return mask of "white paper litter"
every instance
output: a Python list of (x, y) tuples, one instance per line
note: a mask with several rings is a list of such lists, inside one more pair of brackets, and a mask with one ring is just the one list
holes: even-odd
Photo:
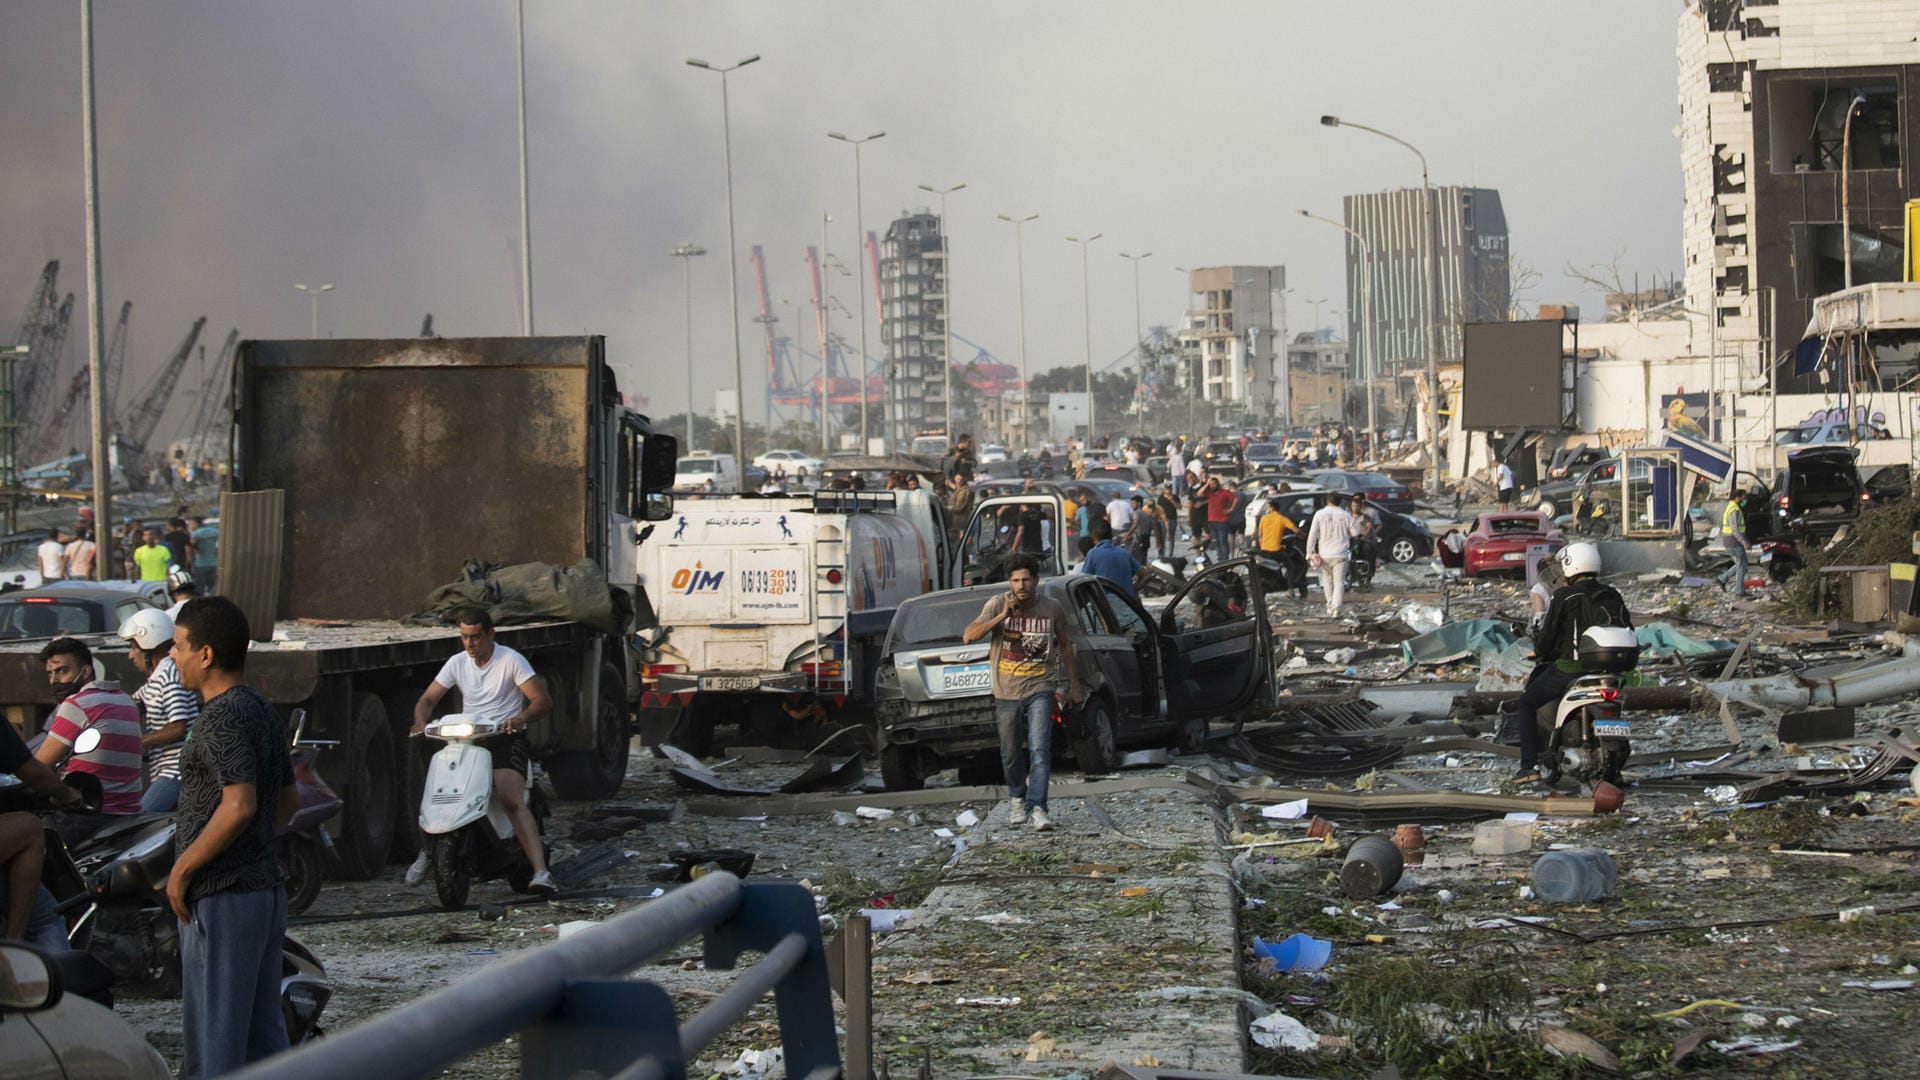
[(939, 838), (946, 839), (950, 839), (954, 838), (956, 834), (950, 829), (942, 827), (934, 830), (933, 835)]
[(1017, 925), (1031, 925), (1033, 920), (1004, 911), (986, 915), (969, 917), (966, 921), (972, 921), (994, 926)]
[(883, 908), (863, 908), (859, 913), (868, 918), (871, 930), (876, 933), (887, 933), (898, 929), (900, 924), (911, 918), (917, 909)]
[(1263, 818), (1272, 819), (1297, 819), (1306, 815), (1310, 801), (1306, 799), (1299, 799), (1294, 801), (1270, 805), (1263, 807), (1261, 813)]
[(1841, 986), (1849, 988), (1863, 988), (1872, 991), (1892, 991), (1913, 989), (1916, 984), (1915, 980), (1907, 979), (1889, 979), (1885, 980), (1856, 980), (1843, 982)]
[(886, 820), (896, 815), (893, 809), (861, 806), (856, 808), (855, 812), (859, 817), (871, 820)]
[(1251, 1037), (1261, 1047), (1271, 1049), (1312, 1050), (1319, 1047), (1319, 1036), (1309, 1029), (1300, 1021), (1281, 1011), (1276, 1011), (1253, 1021), (1249, 1024)]
[(1007, 1007), (1016, 1006), (1022, 1003), (1022, 998), (1017, 996), (1011, 997), (995, 997), (991, 996), (972, 998), (963, 997), (956, 999), (955, 1004), (994, 1007)]
[(955, 819), (957, 825), (962, 828), (971, 829), (979, 823), (980, 819), (977, 813), (971, 809), (967, 809), (958, 814)]

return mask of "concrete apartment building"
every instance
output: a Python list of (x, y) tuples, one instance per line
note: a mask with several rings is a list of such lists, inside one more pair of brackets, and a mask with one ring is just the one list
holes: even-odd
[[(1366, 240), (1365, 246), (1350, 238), (1346, 242), (1348, 340), (1372, 345), (1383, 379), (1390, 379), (1410, 365), (1423, 365), (1426, 357), (1426, 314), (1429, 303), (1424, 263), (1429, 247), (1420, 207), (1425, 193), (1417, 188), (1345, 196), (1343, 203), (1345, 224)], [(1463, 323), (1506, 320), (1511, 302), (1508, 233), (1499, 193), (1492, 188), (1436, 187), (1433, 193), (1440, 314), (1439, 358), (1459, 359)], [(1370, 327), (1361, 324), (1369, 315), (1363, 295), (1371, 282)], [(1362, 258), (1370, 258), (1365, 273)]]
[[(1899, 280), (1905, 237), (1901, 205), (1920, 194), (1914, 174), (1914, 131), (1920, 119), (1920, 0), (1688, 0), (1678, 20), (1680, 134), (1684, 187), (1684, 283), (1695, 329), (1692, 349), (1735, 369), (1717, 381), (1729, 393), (1762, 391), (1771, 384), (1782, 393), (1818, 393), (1819, 384), (1775, 362), (1793, 348), (1810, 319), (1813, 298), (1842, 288), (1844, 245), (1852, 245), (1854, 284)], [(1841, 158), (1850, 111), (1850, 230), (1842, 229)]]
[(908, 446), (916, 432), (945, 425), (944, 343), (946, 310), (946, 252), (940, 216), (923, 210), (909, 213), (890, 223), (881, 244), (878, 275), (882, 314), (880, 333), (884, 359), (885, 421), (883, 430), (890, 446)]
[(1198, 374), (1201, 399), (1209, 405), (1208, 415), (1218, 420), (1269, 419), (1285, 415), (1288, 386), (1283, 362), (1284, 348), (1276, 338), (1285, 334), (1284, 311), (1275, 307), (1286, 284), (1284, 266), (1237, 265), (1199, 268), (1189, 272), (1190, 302), (1179, 344), (1184, 380)]

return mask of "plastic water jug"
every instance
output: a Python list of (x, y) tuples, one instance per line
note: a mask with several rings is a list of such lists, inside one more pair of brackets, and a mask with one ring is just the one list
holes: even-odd
[(1532, 880), (1536, 895), (1543, 901), (1554, 903), (1572, 903), (1592, 901), (1613, 895), (1616, 881), (1616, 869), (1613, 859), (1603, 850), (1592, 848), (1551, 851), (1537, 860), (1532, 869)]

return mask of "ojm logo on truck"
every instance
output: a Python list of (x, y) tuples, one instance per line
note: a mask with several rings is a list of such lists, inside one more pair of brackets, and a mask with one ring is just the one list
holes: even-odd
[(697, 562), (692, 569), (683, 567), (675, 570), (670, 579), (670, 586), (673, 591), (688, 595), (696, 593), (718, 593), (726, 571), (706, 571), (702, 569), (702, 563)]

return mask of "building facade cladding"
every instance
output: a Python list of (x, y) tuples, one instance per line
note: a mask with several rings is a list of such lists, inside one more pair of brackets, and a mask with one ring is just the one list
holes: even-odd
[[(1384, 378), (1426, 357), (1426, 312), (1429, 301), (1423, 263), (1428, 244), (1421, 213), (1422, 189), (1411, 188), (1348, 196), (1343, 200), (1346, 225), (1368, 241), (1367, 249), (1349, 237), (1346, 247), (1348, 340), (1371, 343)], [(1439, 357), (1446, 360), (1460, 357), (1463, 323), (1506, 320), (1511, 302), (1508, 230), (1499, 193), (1492, 188), (1436, 187), (1433, 228), (1438, 240), (1437, 272), (1440, 307)], [(1367, 307), (1361, 296), (1370, 277), (1372, 327), (1360, 325)], [(1371, 251), (1370, 275), (1364, 272), (1361, 263), (1365, 249)]]
[(945, 381), (943, 376), (946, 306), (946, 249), (939, 215), (917, 210), (891, 222), (881, 243), (878, 278), (881, 296), (881, 342), (883, 347), (886, 412), (885, 434), (891, 446), (906, 446), (918, 432), (945, 424)]
[(1865, 100), (1853, 123), (1849, 184), (1855, 284), (1897, 279), (1905, 243), (1902, 204), (1920, 194), (1912, 167), (1920, 118), (1920, 0), (1689, 0), (1678, 19), (1677, 45), (1683, 196), (1684, 280), (1695, 351), (1729, 360), (1739, 378), (1722, 377), (1725, 389), (1762, 390), (1772, 370), (1781, 392), (1818, 392), (1813, 376), (1799, 379), (1773, 360), (1792, 349), (1810, 319), (1813, 297), (1841, 288), (1844, 272), (1839, 156), (1845, 116), (1856, 94)]
[(1285, 288), (1285, 267), (1239, 265), (1199, 268), (1190, 272), (1190, 305), (1181, 339), (1183, 355), (1192, 357), (1199, 370), (1201, 398), (1211, 403), (1237, 403), (1244, 414), (1260, 417), (1284, 415), (1288, 392), (1277, 335), (1284, 336), (1284, 309), (1276, 313), (1274, 301)]

